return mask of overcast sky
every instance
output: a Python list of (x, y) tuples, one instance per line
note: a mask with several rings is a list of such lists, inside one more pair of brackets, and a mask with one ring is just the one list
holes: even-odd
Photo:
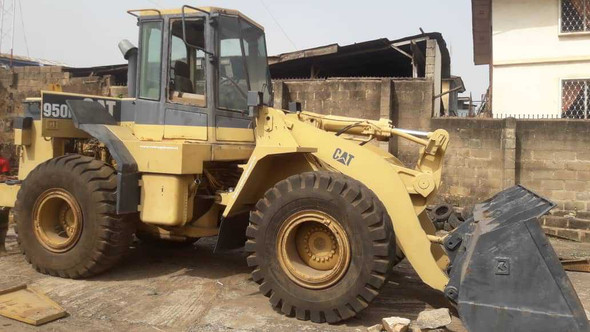
[[(477, 101), (488, 85), (488, 66), (474, 66), (471, 25), (471, 0), (417, 0), (413, 1), (385, 0), (212, 0), (205, 1), (144, 0), (16, 0), (17, 13), (16, 17), (15, 54), (60, 61), (72, 66), (89, 66), (125, 63), (116, 46), (121, 39), (129, 39), (136, 44), (138, 33), (134, 18), (126, 14), (126, 10), (141, 8), (177, 8), (185, 4), (201, 6), (214, 6), (238, 9), (265, 27), (270, 55), (335, 43), (343, 45), (380, 38), (395, 39), (418, 34), (420, 26), (427, 32), (441, 32), (446, 40), (452, 57), (452, 74), (462, 76), (468, 91)], [(2, 43), (2, 52), (10, 52), (10, 39), (5, 36)], [(6, 17), (4, 31), (10, 30), (11, 18)], [(18, 1), (22, 6), (22, 24)], [(10, 7), (12, 0), (3, 0)]]

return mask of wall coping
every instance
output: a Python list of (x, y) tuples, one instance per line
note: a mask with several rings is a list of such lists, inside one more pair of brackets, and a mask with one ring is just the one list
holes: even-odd
[(318, 78), (314, 79), (306, 78), (297, 78), (275, 79), (271, 80), (274, 82), (314, 82), (337, 81), (377, 81), (388, 80), (404, 82), (410, 82), (414, 81), (421, 82), (425, 82), (430, 81), (430, 79), (422, 78), (411, 78), (389, 77), (332, 77), (328, 78)]

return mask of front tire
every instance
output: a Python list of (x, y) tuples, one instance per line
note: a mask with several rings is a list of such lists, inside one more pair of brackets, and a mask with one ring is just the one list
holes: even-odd
[(116, 197), (117, 183), (114, 169), (104, 163), (89, 157), (78, 155), (67, 155), (53, 159), (41, 164), (32, 171), (23, 182), (17, 197), (15, 208), (16, 227), (19, 245), (28, 262), (39, 272), (66, 278), (76, 278), (87, 277), (101, 273), (114, 266), (129, 248), (135, 226), (132, 220), (116, 214)]
[(335, 323), (352, 317), (364, 309), (378, 294), (379, 289), (385, 284), (388, 274), (396, 261), (395, 238), (391, 221), (382, 204), (372, 192), (361, 183), (344, 175), (327, 172), (311, 172), (293, 176), (282, 181), (266, 192), (251, 214), (251, 222), (247, 230), (246, 250), (250, 253), (247, 264), (255, 269), (252, 273), (253, 280), (260, 284), (260, 291), (269, 298), (272, 306), (278, 308), (286, 315), (319, 323)]

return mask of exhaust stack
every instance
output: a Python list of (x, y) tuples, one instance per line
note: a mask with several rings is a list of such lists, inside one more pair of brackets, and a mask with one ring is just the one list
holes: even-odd
[(138, 48), (132, 44), (129, 40), (126, 39), (121, 41), (118, 45), (119, 48), (124, 57), (128, 62), (128, 94), (130, 98), (136, 98), (136, 84), (137, 74), (138, 52)]

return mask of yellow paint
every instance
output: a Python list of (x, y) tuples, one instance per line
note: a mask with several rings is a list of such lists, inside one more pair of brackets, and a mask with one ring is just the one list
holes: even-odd
[(194, 183), (194, 176), (189, 175), (177, 176), (173, 175), (151, 174), (143, 174), (141, 179), (142, 183), (141, 188), (141, 198), (140, 219), (146, 223), (167, 226), (181, 226), (188, 222), (192, 218), (194, 197), (196, 190)]
[(196, 238), (218, 235), (219, 231), (218, 225), (219, 221), (219, 213), (221, 209), (221, 206), (217, 204), (213, 204), (210, 209), (195, 221), (191, 221), (187, 224), (178, 227), (170, 226), (161, 226), (145, 223), (141, 223), (138, 225), (138, 229), (144, 232), (150, 233), (153, 236), (164, 239), (177, 240), (182, 240), (187, 237)]
[(218, 127), (216, 130), (216, 139), (219, 141), (247, 142), (254, 142), (254, 131), (250, 128), (231, 128)]
[(254, 149), (254, 144), (223, 144), (219, 143), (217, 144), (212, 144), (211, 149), (211, 160), (216, 161), (246, 160), (250, 158)]
[[(224, 216), (230, 215), (241, 209), (241, 205), (251, 203), (252, 199), (252, 182), (264, 187), (260, 182), (266, 182), (266, 188), (276, 183), (264, 177), (270, 172), (258, 172), (265, 167), (262, 162), (270, 157), (274, 157), (273, 161), (281, 161), (286, 153), (292, 154), (309, 153), (331, 169), (347, 175), (361, 182), (374, 192), (384, 205), (392, 220), (398, 244), (416, 271), (425, 283), (438, 290), (443, 290), (449, 279), (441, 267), (447, 258), (441, 249), (432, 249), (432, 245), (427, 236), (431, 229), (423, 228), (419, 216), (440, 185), (440, 177), (442, 162), (448, 143), (448, 134), (444, 131), (435, 131), (425, 141), (395, 130), (387, 120), (372, 121), (339, 117), (325, 117), (311, 113), (288, 113), (270, 108), (262, 108), (259, 112), (256, 129), (257, 146), (248, 162), (244, 167), (244, 172), (234, 192), (221, 198), (227, 204)], [(413, 141), (424, 146), (420, 151), (419, 166), (414, 170), (403, 167), (399, 161), (385, 152), (359, 145), (357, 141), (346, 139), (328, 131), (336, 131), (356, 123), (363, 124), (351, 130), (354, 135), (369, 135), (382, 139), (396, 135)], [(345, 164), (337, 160), (343, 151), (354, 158)], [(280, 165), (273, 164), (272, 171), (281, 169)]]
[(164, 135), (163, 135), (165, 139), (186, 139), (201, 140), (206, 141), (208, 138), (208, 128), (204, 126), (186, 126), (168, 125), (164, 125)]
[(64, 141), (58, 138), (50, 139), (42, 136), (41, 129), (42, 124), (40, 120), (37, 120), (32, 122), (31, 130), (31, 144), (26, 146), (22, 146), (21, 152), (19, 158), (19, 169), (18, 178), (21, 180), (25, 179), (28, 174), (37, 166), (42, 163), (57, 156), (63, 155), (63, 145)]
[(2, 183), (0, 183), (0, 207), (10, 207), (10, 208), (14, 207), (16, 200), (17, 195), (20, 188), (20, 185), (14, 185), (10, 186), (6, 184)]
[[(70, 92), (56, 91), (48, 90), (50, 91), (42, 90), (41, 92), (42, 98), (37, 101), (41, 101), (43, 97), (43, 94), (47, 93), (49, 94), (56, 95), (60, 95), (73, 96), (87, 98), (93, 99), (108, 100), (122, 101), (123, 100), (135, 100), (132, 98), (120, 98), (104, 96), (95, 95), (83, 94), (74, 93)], [(36, 101), (33, 97), (31, 100), (35, 100)]]
[(42, 118), (42, 134), (44, 137), (73, 138), (91, 138), (88, 134), (83, 131), (76, 128), (75, 127), (72, 119), (62, 119), (46, 118)]
[(139, 124), (135, 123), (133, 127), (133, 133), (139, 140), (146, 141), (159, 141), (163, 140), (164, 136), (164, 125), (157, 125)]
[(32, 142), (31, 129), (14, 129), (14, 144), (17, 145), (29, 146)]
[[(438, 243), (431, 243), (431, 252), (438, 265), (440, 269), (445, 270), (450, 262), (450, 260), (443, 249), (443, 247)], [(436, 232), (434, 225), (428, 216), (426, 211), (422, 211), (418, 216), (421, 225), (424, 230), (428, 236), (435, 236)]]
[(318, 170), (318, 167), (305, 157), (305, 154), (312, 153), (317, 150), (313, 148), (308, 149), (295, 147), (274, 148), (270, 147), (259, 147), (257, 146), (248, 161), (243, 167), (243, 173), (234, 191), (230, 193), (222, 193), (221, 198), (222, 204), (226, 206), (223, 213), (224, 217), (232, 216), (244, 212), (251, 205), (255, 204), (260, 197), (271, 187), (278, 182), (292, 175), (299, 174), (305, 172)]

